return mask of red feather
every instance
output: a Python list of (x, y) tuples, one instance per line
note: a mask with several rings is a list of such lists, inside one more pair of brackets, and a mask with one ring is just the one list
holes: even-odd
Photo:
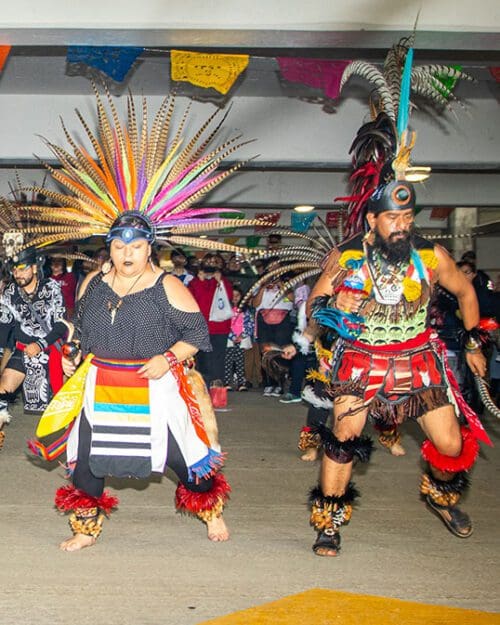
[(434, 467), (445, 472), (456, 472), (469, 470), (475, 463), (479, 450), (479, 443), (471, 432), (467, 427), (461, 426), (461, 432), (463, 443), (460, 455), (456, 457), (441, 454), (430, 440), (425, 440), (421, 447), (421, 451), (422, 457), (430, 463)]
[(68, 511), (80, 508), (85, 509), (97, 507), (107, 515), (111, 512), (113, 508), (117, 506), (119, 502), (118, 498), (111, 496), (108, 492), (104, 492), (99, 498), (94, 497), (77, 488), (72, 485), (68, 485), (59, 488), (56, 492), (55, 501), (56, 507), (61, 511)]
[(231, 489), (223, 474), (218, 472), (212, 477), (213, 485), (209, 491), (205, 492), (194, 492), (187, 489), (183, 484), (179, 483), (175, 496), (175, 505), (178, 510), (195, 514), (199, 512), (207, 511), (213, 509), (220, 500), (224, 503), (228, 500)]

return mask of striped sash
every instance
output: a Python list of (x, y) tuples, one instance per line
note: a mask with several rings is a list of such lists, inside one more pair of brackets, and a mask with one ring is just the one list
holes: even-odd
[(149, 476), (152, 470), (151, 455), (152, 446), (151, 439), (151, 418), (149, 388), (149, 380), (138, 376), (136, 371), (145, 363), (136, 361), (113, 361), (94, 358), (93, 363), (97, 368), (94, 394), (93, 413), (90, 420), (92, 425), (92, 436), (90, 456), (90, 467), (93, 474), (99, 476), (112, 475), (118, 477), (134, 477), (141, 478)]

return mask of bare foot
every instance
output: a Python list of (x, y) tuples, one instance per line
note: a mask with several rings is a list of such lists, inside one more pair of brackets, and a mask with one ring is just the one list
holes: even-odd
[(92, 546), (95, 544), (96, 540), (95, 538), (89, 535), (80, 534), (76, 534), (68, 539), (64, 541), (60, 544), (60, 549), (64, 551), (71, 552), (80, 550), (84, 548)]
[(389, 449), (390, 453), (395, 456), (403, 456), (407, 453), (406, 452), (405, 448), (399, 443), (394, 443)]
[(206, 526), (207, 524), (208, 537), (210, 541), (217, 542), (221, 542), (229, 540), (229, 531), (222, 516), (218, 517), (214, 516), (211, 521), (207, 521)]
[(313, 447), (312, 448), (308, 448), (303, 455), (300, 456), (301, 460), (308, 462), (312, 462), (317, 460), (318, 456), (318, 452), (317, 448)]

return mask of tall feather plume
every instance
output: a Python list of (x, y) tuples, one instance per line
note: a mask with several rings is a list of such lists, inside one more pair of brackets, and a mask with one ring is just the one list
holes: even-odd
[[(154, 117), (150, 130), (148, 126), (148, 107), (146, 99), (142, 97), (141, 114), (137, 110), (132, 95), (128, 96), (126, 113), (123, 124), (112, 97), (107, 89), (101, 94), (94, 83), (97, 114), (97, 130), (93, 131), (90, 124), (79, 111), (75, 112), (92, 147), (86, 148), (61, 119), (63, 130), (69, 149), (45, 140), (46, 145), (60, 164), (60, 168), (44, 165), (55, 181), (66, 190), (62, 193), (38, 185), (32, 189), (58, 204), (57, 210), (34, 203), (19, 212), (15, 204), (4, 207), (0, 213), (0, 229), (3, 233), (15, 223), (17, 228), (23, 226), (36, 245), (49, 245), (96, 235), (105, 235), (117, 217), (128, 210), (138, 210), (147, 215), (156, 228), (160, 244), (186, 244), (204, 249), (221, 248), (236, 252), (243, 248), (207, 241), (196, 236), (204, 231), (241, 226), (241, 220), (227, 219), (223, 214), (229, 210), (193, 206), (241, 167), (241, 162), (225, 170), (218, 170), (222, 162), (245, 144), (238, 135), (217, 144), (216, 140), (227, 113), (214, 112), (193, 132), (187, 133), (190, 122), (190, 104), (186, 108), (177, 126), (173, 128), (175, 97), (165, 97)], [(246, 220), (246, 224), (262, 225), (260, 221)]]

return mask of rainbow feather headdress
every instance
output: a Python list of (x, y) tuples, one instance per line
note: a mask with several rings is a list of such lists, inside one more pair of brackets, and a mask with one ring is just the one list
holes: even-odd
[(77, 115), (93, 150), (94, 156), (70, 134), (62, 122), (63, 129), (71, 151), (44, 140), (62, 167), (56, 168), (44, 163), (53, 179), (67, 191), (61, 192), (42, 187), (32, 187), (32, 192), (49, 198), (51, 206), (32, 204), (18, 206), (4, 199), (2, 207), (3, 213), (11, 216), (0, 220), (0, 232), (12, 230), (13, 215), (16, 223), (14, 230), (22, 230), (26, 246), (44, 247), (95, 236), (106, 236), (113, 222), (126, 211), (137, 211), (146, 216), (155, 228), (158, 243), (165, 245), (189, 245), (201, 248), (245, 252), (245, 248), (198, 237), (201, 233), (229, 227), (263, 225), (262, 220), (224, 219), (224, 212), (234, 213), (234, 209), (196, 207), (197, 202), (241, 167), (241, 162), (221, 172), (219, 165), (245, 143), (238, 135), (213, 147), (216, 137), (227, 115), (216, 111), (188, 139), (184, 139), (189, 113), (188, 106), (177, 128), (172, 129), (175, 97), (166, 97), (159, 108), (149, 130), (146, 98), (142, 99), (141, 114), (137, 112), (133, 97), (128, 95), (126, 124), (122, 124), (112, 98), (107, 91), (103, 98), (94, 87), (97, 106), (97, 134), (92, 131), (89, 124), (77, 110)]

